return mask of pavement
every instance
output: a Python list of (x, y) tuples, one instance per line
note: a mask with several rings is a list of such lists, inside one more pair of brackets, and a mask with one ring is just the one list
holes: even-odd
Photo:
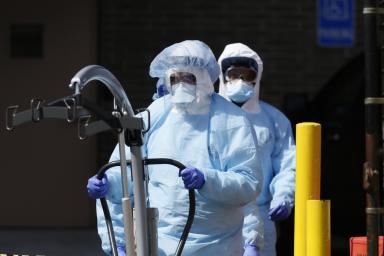
[(80, 229), (22, 229), (0, 228), (0, 256), (6, 255), (41, 256), (81, 256), (98, 256), (104, 255), (101, 249), (100, 239), (99, 239), (96, 228)]

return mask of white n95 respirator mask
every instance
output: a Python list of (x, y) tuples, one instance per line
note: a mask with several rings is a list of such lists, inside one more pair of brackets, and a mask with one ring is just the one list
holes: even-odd
[(254, 92), (254, 88), (251, 83), (246, 82), (240, 79), (235, 79), (237, 80), (233, 80), (226, 83), (226, 94), (229, 99), (234, 102), (239, 103), (243, 103), (245, 102), (253, 96)]
[(187, 104), (193, 102), (196, 98), (196, 85), (189, 84), (182, 82), (181, 82), (171, 86), (171, 102), (178, 104)]

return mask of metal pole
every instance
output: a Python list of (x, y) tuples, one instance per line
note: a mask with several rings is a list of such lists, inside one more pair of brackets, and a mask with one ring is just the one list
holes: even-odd
[(294, 225), (294, 256), (306, 256), (306, 250), (307, 242), (306, 238), (308, 229), (306, 225), (307, 213), (307, 200), (320, 200), (321, 156), (321, 125), (317, 123), (305, 122), (296, 125), (296, 183)]
[(307, 229), (306, 234), (306, 256), (331, 256), (331, 219), (330, 214), (331, 200), (307, 200), (306, 215), (306, 225)]
[(125, 139), (124, 131), (120, 132), (118, 137), (121, 168), (122, 185), (123, 195), (122, 201), (124, 224), (124, 229), (126, 245), (126, 252), (128, 256), (136, 256), (135, 249), (135, 238), (134, 233), (133, 214), (131, 206), (131, 202), (129, 197), (128, 186), (127, 164), (126, 162)]
[(368, 98), (374, 99), (381, 97), (380, 60), (380, 47), (378, 37), (378, 15), (381, 11), (378, 7), (378, 0), (365, 0), (363, 12), (364, 16), (364, 41), (365, 63), (365, 131), (366, 161), (364, 165), (364, 188), (366, 191), (366, 214), (367, 236), (367, 256), (378, 256), (378, 240), (380, 229), (380, 220), (381, 206), (380, 202), (382, 189), (380, 184), (382, 180), (382, 158), (380, 149), (382, 148), (382, 118), (381, 111), (382, 105), (377, 103), (368, 101)]
[(141, 147), (132, 145), (130, 147), (131, 152), (132, 174), (134, 186), (134, 193), (135, 211), (134, 216), (135, 222), (135, 226), (137, 249), (137, 254), (140, 256), (149, 256), (149, 250), (147, 218), (146, 198), (145, 191), (145, 184), (143, 164), (143, 160), (142, 156)]
[[(130, 117), (134, 117), (134, 112), (122, 86), (113, 74), (101, 66), (95, 65), (89, 65), (77, 72), (71, 80), (69, 87), (73, 89), (78, 93), (83, 90), (86, 85), (91, 81), (97, 80), (103, 83), (107, 87), (114, 97), (114, 110), (113, 114), (118, 117), (122, 114)], [(136, 225), (138, 238), (136, 236), (137, 252), (139, 256), (148, 256), (148, 241), (146, 223), (146, 210), (143, 173), (142, 158), (141, 152), (139, 146), (131, 146), (132, 164), (134, 188), (134, 196), (137, 214), (139, 218), (138, 225)], [(126, 240), (126, 252), (129, 256), (134, 255), (134, 227), (132, 219), (133, 217), (128, 191), (128, 183), (125, 148), (125, 132), (124, 130), (118, 135), (121, 166), (121, 170), (123, 191), (123, 198), (122, 200), (124, 216), (124, 228)]]

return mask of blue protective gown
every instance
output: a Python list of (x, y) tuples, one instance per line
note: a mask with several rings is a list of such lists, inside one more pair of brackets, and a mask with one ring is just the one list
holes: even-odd
[[(205, 184), (200, 190), (196, 190), (196, 215), (182, 255), (193, 255), (206, 256), (219, 255), (238, 256), (243, 254), (243, 245), (242, 230), (244, 214), (243, 207), (248, 203), (255, 200), (260, 188), (260, 163), (258, 157), (255, 134), (244, 112), (217, 94), (213, 94), (209, 114), (203, 115), (192, 115), (184, 113), (174, 113), (170, 111), (169, 94), (153, 102), (149, 107), (151, 114), (151, 127), (145, 138), (144, 151), (148, 158), (169, 158), (177, 160), (187, 166), (193, 166), (203, 172), (205, 179)], [(160, 255), (173, 255), (187, 219), (188, 211), (188, 191), (184, 187), (183, 181), (178, 175), (178, 169), (172, 166), (162, 165), (153, 166), (148, 166), (150, 180), (149, 185), (149, 198), (151, 207), (157, 207), (159, 211), (158, 234)], [(110, 189), (106, 197), (109, 205), (118, 244), (124, 246), (121, 200), (122, 194), (119, 168), (113, 168), (106, 172), (110, 183)], [(110, 248), (104, 219), (101, 213), (101, 206), (97, 203), (98, 221), (98, 228), (104, 251), (109, 252)], [(111, 160), (119, 160), (118, 148), (112, 154)]]
[[(258, 142), (260, 149), (260, 154), (263, 176), (262, 192), (258, 197), (256, 201), (260, 215), (264, 224), (264, 246), (260, 254), (271, 256), (276, 255), (275, 247), (276, 241), (276, 231), (274, 222), (268, 219), (268, 210), (276, 203), (282, 201), (288, 202), (291, 210), (294, 204), (295, 188), (295, 144), (290, 121), (276, 108), (260, 100), (260, 113), (247, 113), (248, 118), (251, 122), (256, 132)], [(246, 241), (251, 241), (255, 239), (254, 227), (259, 224), (259, 220), (255, 220), (249, 213), (256, 210), (256, 205), (251, 203), (246, 206), (245, 211), (244, 229), (243, 231)]]

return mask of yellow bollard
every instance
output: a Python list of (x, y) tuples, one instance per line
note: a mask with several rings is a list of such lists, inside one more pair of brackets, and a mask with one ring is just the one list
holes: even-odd
[(306, 206), (307, 200), (313, 199), (320, 200), (320, 174), (321, 152), (321, 125), (317, 123), (300, 123), (296, 125), (296, 181), (295, 204), (294, 252), (295, 256), (306, 256)]
[(331, 204), (329, 200), (308, 200), (307, 205), (306, 238), (306, 256), (330, 256), (330, 250), (331, 246), (330, 237), (330, 206)]

